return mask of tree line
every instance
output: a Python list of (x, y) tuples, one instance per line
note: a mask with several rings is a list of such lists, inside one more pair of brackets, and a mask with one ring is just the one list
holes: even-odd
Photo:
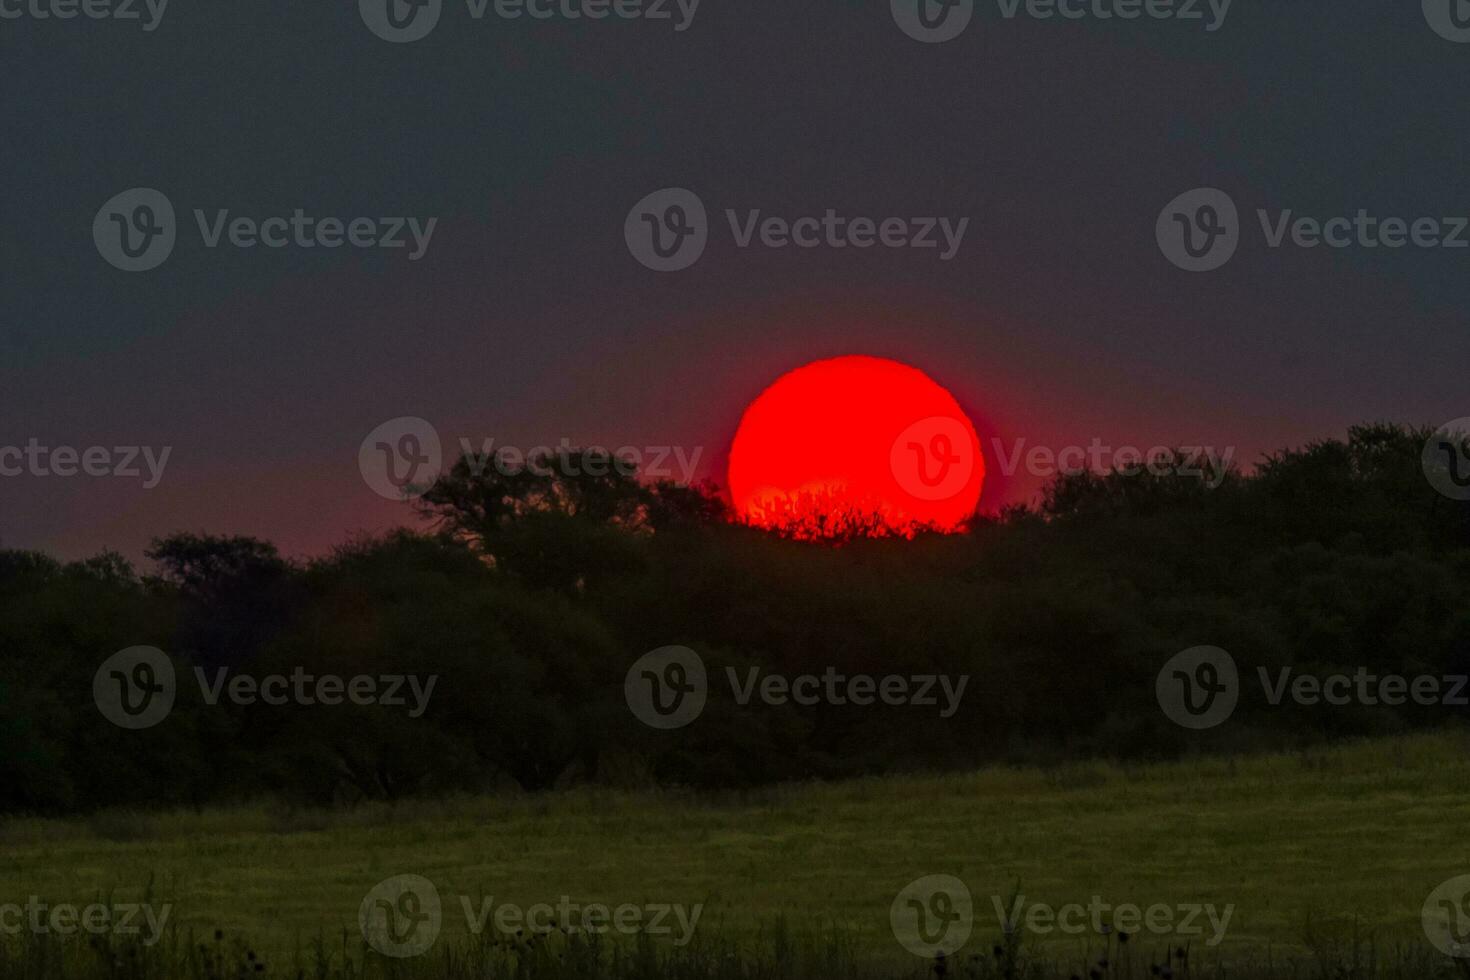
[[(1420, 467), (1428, 431), (1381, 423), (1265, 457), (1250, 473), (1231, 472), (1215, 486), (1179, 473), (1069, 473), (1055, 479), (1038, 504), (978, 517), (960, 534), (883, 535), (858, 515), (814, 527), (761, 530), (733, 521), (715, 488), (649, 484), (612, 467), (484, 467), (463, 459), (417, 500), (420, 526), (350, 541), (321, 557), (293, 562), (260, 539), (180, 533), (153, 541), (144, 571), (113, 552), (65, 564), (36, 551), (0, 551), (0, 811), (48, 813), (112, 807), (193, 806), (267, 797), (314, 805), (464, 792), (533, 792), (580, 782), (731, 790), (788, 780), (1092, 758), (1161, 759), (1199, 751), (1243, 751), (1462, 722), (1467, 710), (1452, 704), (1273, 705), (1247, 693), (1229, 722), (1209, 731), (1186, 731), (1161, 712), (1154, 685), (1161, 666), (1180, 650), (1208, 643), (1229, 650), (1244, 674), (1372, 672), (1443, 676), (1470, 674), (1470, 506), (1436, 493)], [(967, 678), (956, 710), (822, 698), (811, 704), (738, 697), (720, 678), (813, 675)], [(674, 644), (696, 650), (710, 671), (709, 701), (695, 722), (673, 731), (650, 728), (630, 710), (624, 686), (630, 666), (649, 651)], [(97, 710), (93, 678), (108, 655), (139, 644), (166, 650), (178, 677), (176, 702), (165, 721), (143, 730), (122, 730)], [(270, 703), (219, 697), (221, 678), (299, 676), (438, 678), (421, 714), (378, 703)]]

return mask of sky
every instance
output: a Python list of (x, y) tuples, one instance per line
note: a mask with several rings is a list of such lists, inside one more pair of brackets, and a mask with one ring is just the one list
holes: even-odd
[[(37, 17), (57, 0), (0, 0), (0, 166), (0, 473), (6, 447), (101, 448), (96, 475), (62, 475), (29, 463), (0, 478), (0, 545), (80, 558), (108, 547), (138, 557), (151, 538), (179, 530), (258, 535), (301, 557), (411, 518), (410, 507), (377, 494), (358, 465), (363, 438), (394, 418), (425, 419), (452, 456), (459, 444), (678, 447), (717, 481), (742, 408), (785, 371), (818, 358), (857, 353), (891, 357), (929, 372), (970, 411), (986, 451), (1168, 445), (1230, 447), (1239, 463), (1374, 419), (1436, 425), (1468, 414), (1470, 247), (1319, 247), (1270, 240), (1282, 217), (1435, 218), (1447, 238), (1470, 209), (1469, 52), (1430, 1), (1234, 2), (1222, 18), (1102, 17), (1130, 0), (1074, 0), (1077, 20), (982, 0), (958, 37), (930, 44), (906, 33), (888, 0), (705, 0), (665, 18), (505, 17), (473, 0), (444, 0), (437, 24), (417, 41), (384, 40), (380, 1), (172, 0), (158, 17), (140, 0), (137, 19)], [(840, 218), (968, 220), (958, 249), (739, 244), (752, 212), (791, 221), (832, 211)], [(707, 211), (704, 253), (678, 272), (647, 268), (624, 235), (635, 205), (667, 187), (688, 190)], [(1172, 201), (1197, 188), (1217, 188), (1238, 208), (1236, 252), (1211, 272), (1179, 268), (1156, 233)], [(396, 218), (435, 223), (422, 251), (371, 245), (236, 247), (228, 222), (293, 217), (363, 219), (362, 241), (391, 233)], [(102, 253), (110, 223), (139, 218), (130, 188), (157, 190), (175, 211), (173, 248), (156, 268), (125, 272)], [(1035, 498), (1046, 477), (1027, 467), (988, 482), (983, 507)], [(166, 462), (151, 487), (145, 451)]]

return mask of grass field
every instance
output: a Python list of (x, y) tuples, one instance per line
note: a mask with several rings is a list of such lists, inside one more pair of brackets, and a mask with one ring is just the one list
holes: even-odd
[[(1470, 737), (1448, 734), (1367, 742), (1303, 753), (1128, 768), (1095, 764), (1055, 770), (993, 770), (964, 775), (860, 780), (717, 799), (587, 790), (521, 799), (473, 799), (304, 813), (266, 807), (155, 815), (109, 814), (78, 821), (14, 820), (0, 825), (0, 902), (137, 901), (151, 877), (157, 902), (171, 901), (173, 925), (246, 938), (267, 957), (278, 957), (318, 936), (357, 938), (358, 907), (374, 884), (394, 874), (416, 874), (433, 881), (445, 903), (443, 942), (462, 941), (467, 933), (458, 895), (529, 906), (538, 903), (703, 903), (696, 938), (740, 946), (770, 943), (778, 922), (797, 935), (841, 935), (865, 961), (914, 965), (889, 926), (889, 908), (901, 889), (920, 876), (945, 873), (963, 879), (974, 897), (975, 931), (961, 955), (988, 954), (1002, 933), (992, 899), (1006, 901), (1018, 882), (1028, 902), (1168, 904), (1234, 905), (1227, 933), (1216, 948), (1191, 939), (1199, 955), (1240, 961), (1272, 954), (1308, 956), (1308, 936), (1344, 938), (1353, 921), (1382, 946), (1426, 947), (1419, 910), (1434, 887), (1470, 868)], [(1024, 942), (1052, 959), (1081, 961), (1099, 938), (1025, 935)], [(1171, 940), (1139, 936), (1139, 945)]]

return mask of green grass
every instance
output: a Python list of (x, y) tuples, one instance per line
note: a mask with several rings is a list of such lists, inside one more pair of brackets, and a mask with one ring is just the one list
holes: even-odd
[[(14, 820), (0, 824), (0, 904), (29, 898), (86, 905), (100, 895), (136, 901), (152, 878), (157, 901), (172, 901), (174, 924), (202, 936), (244, 937), (267, 958), (282, 959), (320, 937), (356, 940), (358, 906), (369, 889), (387, 876), (411, 872), (433, 880), (445, 901), (444, 947), (466, 942), (457, 895), (488, 896), (526, 906), (567, 896), (580, 903), (704, 903), (698, 941), (751, 949), (769, 947), (782, 927), (802, 937), (838, 937), (860, 960), (912, 967), (889, 928), (889, 907), (898, 891), (918, 876), (942, 873), (963, 878), (975, 898), (976, 927), (961, 956), (989, 953), (1001, 934), (991, 896), (1004, 900), (1019, 882), (1028, 899), (1057, 905), (1088, 901), (1235, 905), (1228, 935), (1214, 951), (1192, 941), (1197, 956), (1237, 963), (1270, 955), (1313, 957), (1305, 943), (1345, 937), (1351, 927), (1387, 947), (1428, 948), (1419, 921), (1421, 905), (1437, 884), (1470, 870), (1470, 737), (1447, 734), (1357, 743), (1313, 752), (1127, 768), (1092, 763), (1058, 770), (990, 770), (967, 775), (879, 778), (710, 799), (673, 794), (580, 790), (539, 797), (418, 802), (334, 812), (290, 812), (266, 806), (151, 815), (107, 814), (82, 820)], [(1026, 947), (1059, 962), (1082, 962), (1102, 940), (1025, 936)], [(1144, 950), (1167, 941), (1139, 937)]]

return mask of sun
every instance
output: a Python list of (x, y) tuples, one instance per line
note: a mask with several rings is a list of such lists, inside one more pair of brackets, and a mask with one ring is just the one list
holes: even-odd
[(919, 527), (955, 531), (975, 513), (985, 476), (984, 457), (973, 425), (950, 392), (919, 370), (893, 360), (864, 356), (846, 356), (809, 363), (780, 377), (746, 408), (731, 448), (727, 480), (735, 512), (748, 523), (812, 537), (830, 536), (857, 525), (875, 534), (910, 534)]

